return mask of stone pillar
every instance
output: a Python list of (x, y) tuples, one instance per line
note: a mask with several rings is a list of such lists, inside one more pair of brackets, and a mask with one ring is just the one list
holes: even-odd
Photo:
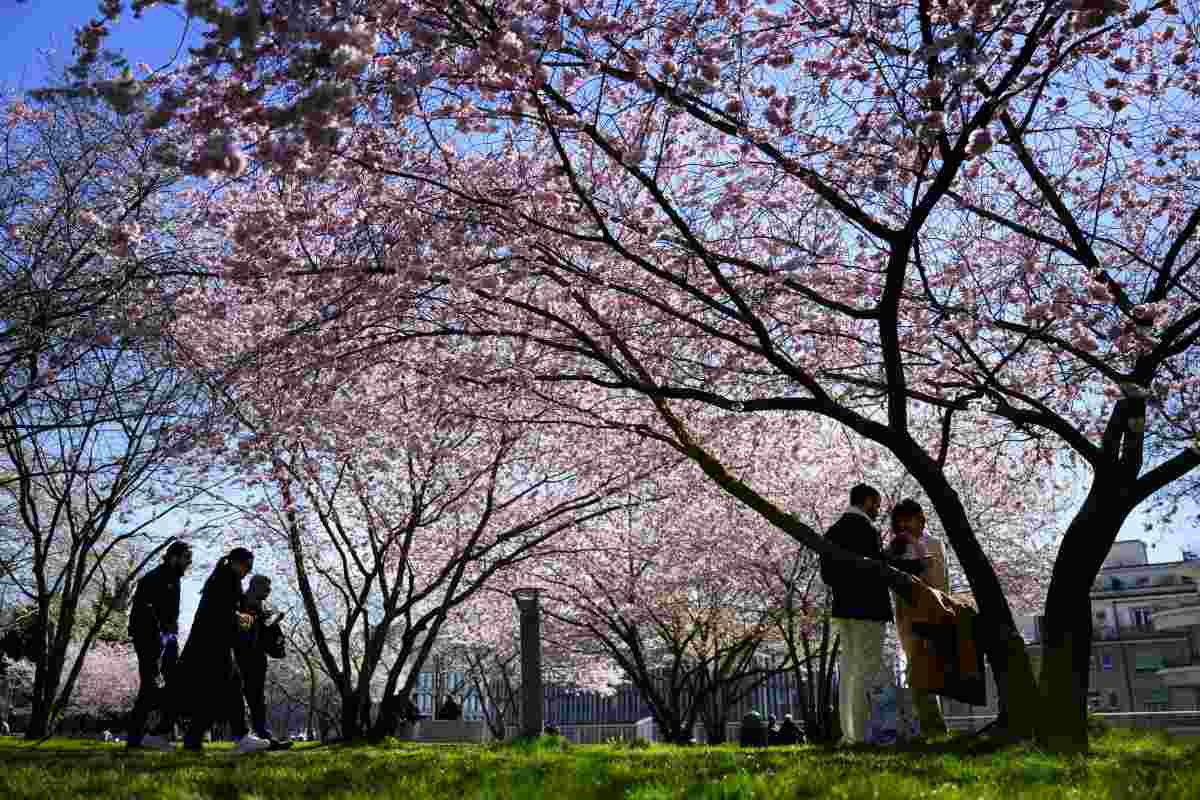
[(515, 590), (513, 594), (519, 609), (521, 653), (521, 691), (522, 695), (521, 732), (524, 736), (536, 737), (542, 733), (544, 721), (543, 717), (544, 695), (541, 664), (540, 609), (539, 590), (535, 588)]

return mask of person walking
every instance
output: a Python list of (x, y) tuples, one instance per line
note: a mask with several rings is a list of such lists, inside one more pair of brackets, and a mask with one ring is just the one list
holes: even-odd
[(204, 735), (216, 721), (228, 720), (239, 752), (254, 752), (269, 749), (270, 743), (249, 730), (246, 724), (241, 674), (234, 654), (238, 634), (252, 627), (253, 619), (239, 609), (244, 596), (240, 583), (252, 569), (254, 557), (249, 550), (238, 546), (220, 559), (205, 583), (191, 629), (177, 668), (178, 679), (173, 687), (180, 699), (180, 707), (191, 714), (183, 748), (195, 752), (202, 751)]
[[(289, 749), (292, 742), (284, 742), (274, 739), (266, 723), (265, 681), (268, 659), (274, 642), (282, 643), (282, 632), (278, 630), (279, 615), (265, 604), (271, 592), (271, 581), (266, 575), (254, 575), (250, 580), (240, 607), (242, 613), (251, 617), (252, 623), (247, 630), (239, 630), (235, 650), (238, 667), (241, 673), (244, 697), (250, 713), (251, 729), (255, 735), (268, 741), (271, 750)], [(275, 657), (282, 657), (282, 651)]]
[[(174, 541), (166, 549), (161, 564), (148, 572), (138, 581), (130, 607), (129, 631), (138, 661), (139, 689), (131, 715), (126, 748), (132, 750), (148, 747), (163, 750), (174, 750), (174, 745), (167, 736), (175, 724), (166, 685), (178, 657), (177, 638), (181, 580), (192, 564), (192, 549), (186, 542)], [(156, 709), (163, 715), (155, 733), (144, 735), (149, 714)]]
[[(889, 587), (873, 576), (861, 572), (854, 566), (823, 555), (821, 562), (821, 575), (833, 594), (831, 615), (840, 640), (838, 664), (839, 678), (839, 718), (844, 742), (850, 744), (865, 743), (872, 700), (880, 695), (884, 687), (891, 684), (889, 665), (885, 664), (884, 649), (886, 625), (894, 620)], [(865, 558), (884, 560), (884, 555), (880, 534), (873, 524), (879, 513), (882, 495), (875, 488), (859, 483), (850, 490), (850, 508), (831, 526), (825, 535), (828, 541)]]
[[(925, 533), (926, 517), (920, 504), (910, 498), (898, 503), (892, 511), (893, 537), (888, 549), (889, 556), (919, 564), (919, 569), (913, 574), (931, 587), (948, 594), (949, 582), (945, 548), (942, 541)], [(931, 657), (930, 646), (925, 640), (913, 634), (913, 608), (901, 596), (895, 595), (895, 604), (897, 632), (906, 658), (906, 672), (909, 685), (913, 687), (913, 672), (920, 659)], [(947, 732), (938, 696), (926, 689), (912, 688), (911, 692), (920, 727), (922, 737), (942, 735)]]

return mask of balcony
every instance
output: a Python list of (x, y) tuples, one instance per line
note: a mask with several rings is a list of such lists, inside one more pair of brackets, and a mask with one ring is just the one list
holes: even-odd
[(1182, 631), (1195, 626), (1200, 626), (1200, 603), (1193, 603), (1157, 612), (1153, 615), (1154, 625), (1162, 630)]
[[(1114, 626), (1095, 626), (1093, 630), (1093, 641), (1106, 641), (1131, 640), (1153, 638), (1178, 638), (1184, 635), (1182, 631), (1171, 629), (1165, 629), (1155, 624), (1124, 624), (1118, 628)], [(1159, 615), (1155, 615), (1155, 620), (1158, 620)]]
[(1168, 660), (1168, 667), (1158, 670), (1156, 673), (1167, 687), (1195, 687), (1200, 686), (1200, 663), (1180, 666), (1172, 666)]

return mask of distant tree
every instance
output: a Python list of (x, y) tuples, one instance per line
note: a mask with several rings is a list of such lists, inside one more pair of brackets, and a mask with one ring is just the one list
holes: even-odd
[(144, 130), (141, 115), (118, 112), (93, 98), (46, 92), (36, 101), (9, 100), (0, 107), (0, 241), (0, 530), (0, 578), (12, 585), (33, 612), (28, 627), (36, 669), (28, 737), (43, 738), (67, 709), (90, 647), (97, 639), (120, 640), (122, 609), (141, 570), (168, 541), (158, 522), (197, 493), (182, 455), (210, 418), (208, 397), (176, 361), (177, 352), (165, 327), (175, 310), (175, 291), (189, 276), (188, 250), (173, 224), (173, 188), (180, 174), (155, 156), (164, 138)]

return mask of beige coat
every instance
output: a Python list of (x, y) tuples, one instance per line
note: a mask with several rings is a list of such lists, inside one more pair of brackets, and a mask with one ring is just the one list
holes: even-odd
[[(931, 557), (922, 573), (916, 576), (932, 588), (947, 594), (949, 590), (948, 570), (945, 547), (940, 539), (926, 534), (923, 539), (927, 554)], [(895, 603), (897, 632), (907, 657), (911, 659), (917, 654), (912, 632), (912, 607), (896, 594)], [(904, 552), (898, 555), (902, 558), (916, 558), (910, 545)]]

